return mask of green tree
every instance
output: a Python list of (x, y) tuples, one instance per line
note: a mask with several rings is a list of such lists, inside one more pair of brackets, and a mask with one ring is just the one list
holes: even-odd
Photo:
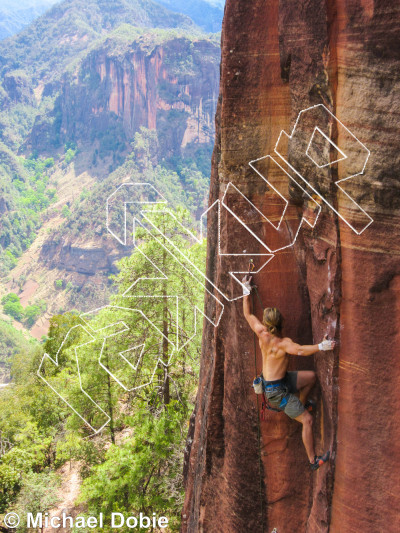
[[(190, 260), (203, 272), (205, 263), (205, 242), (189, 245), (193, 237), (187, 229), (192, 225), (189, 212), (182, 208), (172, 212), (158, 208), (147, 214), (148, 219), (158, 228), (157, 239), (145, 229), (138, 227), (135, 239), (141, 243), (130, 258), (125, 258), (119, 263), (120, 273), (116, 278), (119, 289), (119, 293), (115, 300), (121, 307), (139, 308), (162, 333), (162, 339), (160, 343), (160, 335), (145, 328), (143, 335), (152, 339), (154, 346), (159, 342), (159, 351), (161, 363), (157, 368), (158, 387), (163, 403), (168, 404), (170, 397), (170, 379), (175, 373), (174, 368), (182, 369), (182, 387), (187, 386), (190, 382), (190, 376), (186, 376), (186, 360), (188, 349), (195, 353), (199, 346), (199, 336), (190, 343), (190, 348), (180, 350), (175, 354), (172, 349), (172, 341), (177, 342), (180, 347), (185, 346), (189, 338), (195, 333), (195, 308), (203, 309), (204, 290), (202, 284), (194, 279), (181, 263)], [(150, 374), (152, 368), (144, 366), (141, 373)], [(139, 324), (133, 323), (133, 329), (139, 329)], [(173, 367), (168, 363), (174, 357)], [(180, 297), (177, 309), (176, 297)], [(151, 298), (141, 296), (150, 294)], [(135, 284), (139, 279), (141, 284)], [(174, 256), (179, 256), (177, 261)]]
[[(45, 394), (46, 398), (28, 382), (23, 385), (10, 387), (0, 393), (0, 425), (2, 437), (11, 443), (11, 447), (0, 457), (0, 512), (4, 512), (13, 502), (21, 489), (23, 476), (33, 471), (39, 472), (44, 470), (51, 462), (51, 447), (53, 428), (49, 427), (48, 433), (39, 425), (45, 414), (45, 410), (41, 414), (40, 420), (36, 421), (34, 404), (42, 399), (49, 402), (51, 397)], [(53, 416), (54, 406), (51, 415)]]
[(74, 159), (76, 154), (76, 150), (70, 148), (68, 149), (67, 149), (64, 160), (67, 165)]
[(32, 472), (41, 473), (54, 465), (56, 447), (54, 441), (57, 435), (63, 432), (63, 426), (70, 414), (65, 405), (43, 381), (36, 374), (43, 356), (43, 348), (37, 347), (30, 350), (18, 353), (13, 358), (12, 369), (13, 385), (0, 390), (0, 429), (2, 438), (6, 439), (11, 445), (0, 458), (0, 512), (3, 512), (13, 504), (22, 486), (25, 475)]
[(27, 306), (24, 310), (24, 319), (25, 323), (29, 328), (33, 326), (40, 315), (41, 311), (41, 309), (38, 305), (34, 304), (36, 305), (31, 305)]
[(21, 477), (20, 473), (10, 466), (6, 464), (4, 464), (0, 460), (0, 513), (4, 513), (8, 510), (9, 506), (15, 499), (20, 489), (21, 485)]
[[(59, 485), (59, 478), (53, 473), (40, 473), (28, 472), (23, 479), (22, 486), (17, 501), (15, 505), (15, 509), (21, 520), (19, 525), (17, 531), (26, 532), (27, 520), (26, 522), (27, 513), (31, 513), (35, 517), (37, 513), (44, 513), (48, 511), (58, 503), (59, 499), (57, 495), (57, 489)], [(40, 529), (43, 532), (43, 523)]]
[(24, 312), (22, 304), (21, 304), (18, 296), (14, 293), (10, 293), (5, 296), (1, 300), (3, 307), (4, 313), (14, 317), (17, 320), (21, 320), (23, 316)]
[[(183, 492), (182, 479), (184, 442), (181, 435), (185, 433), (188, 412), (179, 402), (171, 401), (165, 410), (155, 414), (143, 407), (138, 409), (129, 421), (136, 434), (119, 446), (112, 445), (107, 452), (103, 463), (93, 468), (91, 475), (84, 481), (79, 501), (87, 503), (89, 513), (103, 513), (119, 512), (123, 513), (142, 512), (150, 517), (154, 511), (158, 515), (169, 516), (169, 531), (179, 531), (179, 518), (183, 500)], [(129, 531), (128, 527), (120, 530)]]
[(62, 209), (62, 216), (65, 218), (69, 218), (71, 215), (71, 211), (67, 205), (64, 205)]

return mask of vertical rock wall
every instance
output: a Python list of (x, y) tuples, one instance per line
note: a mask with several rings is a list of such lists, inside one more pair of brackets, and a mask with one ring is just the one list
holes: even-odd
[[(213, 120), (218, 92), (218, 70), (219, 48), (217, 43), (206, 39), (190, 39), (182, 37), (166, 39), (160, 44), (144, 44), (140, 41), (127, 42), (117, 54), (110, 44), (95, 50), (87, 56), (76, 75), (64, 77), (60, 99), (61, 135), (69, 139), (93, 137), (99, 132), (104, 132), (118, 125), (120, 135), (131, 141), (141, 126), (158, 131), (163, 150), (178, 153), (190, 143), (209, 144), (213, 141), (214, 127)], [(186, 64), (182, 62), (182, 56), (187, 58)]]
[[(314, 359), (292, 360), (292, 368), (310, 368), (314, 365), (318, 375), (318, 406), (314, 428), (317, 450), (331, 448), (332, 462), (314, 474), (309, 473), (299, 425), (282, 414), (269, 413), (262, 423), (259, 447), (257, 401), (250, 384), (255, 374), (253, 336), (243, 317), (240, 299), (227, 304), (218, 328), (205, 323), (199, 393), (189, 432), (186, 462), (186, 498), (183, 514), (183, 532), (227, 532), (270, 531), (275, 527), (279, 533), (324, 532), (396, 531), (400, 500), (396, 492), (399, 453), (397, 424), (398, 388), (398, 350), (400, 299), (400, 262), (399, 251), (400, 188), (399, 171), (400, 6), (393, 0), (253, 0), (227, 0), (223, 27), (220, 95), (209, 205), (219, 199), (244, 216), (243, 222), (260, 239), (256, 242), (227, 209), (211, 210), (208, 219), (208, 277), (217, 287), (231, 287), (234, 282), (228, 268), (245, 270), (249, 258), (231, 258), (231, 265), (219, 252), (233, 253), (230, 242), (255, 254), (265, 253), (264, 241), (273, 251), (280, 247), (282, 237), (295, 244), (279, 251), (255, 278), (264, 305), (279, 306), (286, 320), (284, 333), (302, 343), (319, 341), (326, 332), (340, 342), (334, 354), (317, 354)], [(278, 233), (272, 226), (282, 212), (278, 197), (247, 163), (269, 154), (283, 167), (274, 175), (273, 164), (260, 161), (258, 170), (290, 201)], [(290, 134), (296, 126), (305, 128), (305, 136), (281, 137), (277, 148), (288, 164), (273, 150), (282, 129)], [(320, 129), (307, 147), (319, 166), (303, 155), (314, 119)], [(358, 173), (367, 157), (363, 146), (371, 152), (363, 173), (342, 182), (342, 192), (334, 182)], [(299, 112), (318, 105), (307, 120), (296, 122)], [(257, 371), (261, 370), (261, 358), (257, 347)], [(261, 317), (260, 305), (255, 301), (257, 315)], [(307, 187), (295, 170), (309, 181)]]

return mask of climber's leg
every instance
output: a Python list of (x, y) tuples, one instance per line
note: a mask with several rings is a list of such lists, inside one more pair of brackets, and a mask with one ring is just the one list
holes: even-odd
[(324, 454), (320, 456), (315, 456), (313, 433), (312, 429), (313, 419), (310, 413), (306, 409), (302, 414), (294, 419), (302, 423), (302, 438), (306, 451), (309, 460), (310, 466), (313, 471), (317, 469), (329, 460), (330, 456), (330, 451), (328, 451)]
[(302, 403), (305, 404), (308, 395), (311, 390), (316, 382), (316, 375), (314, 371), (297, 371), (297, 388), (299, 392), (299, 398)]
[(313, 419), (311, 415), (308, 411), (305, 411), (295, 419), (302, 424), (302, 438), (306, 451), (308, 458), (310, 463), (313, 464), (315, 459), (314, 443), (312, 427)]

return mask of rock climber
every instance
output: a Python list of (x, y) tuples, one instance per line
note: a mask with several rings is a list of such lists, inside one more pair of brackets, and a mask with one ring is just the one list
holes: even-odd
[(299, 345), (287, 337), (282, 337), (282, 329), (283, 317), (277, 308), (264, 308), (262, 323), (250, 310), (250, 301), (249, 296), (253, 288), (251, 284), (252, 277), (248, 274), (242, 279), (244, 297), (243, 302), (244, 315), (248, 323), (259, 339), (263, 362), (261, 378), (265, 397), (273, 408), (284, 411), (286, 415), (302, 424), (302, 438), (308, 457), (311, 469), (316, 470), (323, 464), (329, 460), (330, 451), (320, 456), (315, 455), (312, 426), (313, 419), (309, 409), (315, 406), (313, 401), (307, 401), (307, 397), (316, 381), (316, 375), (314, 371), (307, 371), (287, 372), (289, 361), (288, 354), (298, 356), (308, 356), (320, 351), (334, 350), (335, 342), (324, 337), (321, 343), (312, 345)]

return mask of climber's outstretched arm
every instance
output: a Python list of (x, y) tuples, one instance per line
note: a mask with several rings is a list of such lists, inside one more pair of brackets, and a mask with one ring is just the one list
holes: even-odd
[(318, 344), (312, 345), (301, 345), (294, 342), (289, 338), (284, 338), (281, 344), (283, 349), (289, 354), (299, 356), (308, 356), (313, 354), (319, 351)]
[(321, 343), (312, 345), (300, 345), (294, 342), (289, 338), (283, 339), (281, 344), (283, 349), (289, 354), (293, 355), (302, 356), (308, 356), (313, 354), (319, 351), (326, 351), (333, 350), (335, 346), (335, 342), (331, 340), (327, 340), (325, 336)]
[(250, 299), (248, 294), (243, 297), (243, 310), (246, 320), (250, 326), (253, 331), (259, 336), (263, 333), (265, 333), (266, 329), (263, 325), (255, 315), (251, 313), (250, 308)]

